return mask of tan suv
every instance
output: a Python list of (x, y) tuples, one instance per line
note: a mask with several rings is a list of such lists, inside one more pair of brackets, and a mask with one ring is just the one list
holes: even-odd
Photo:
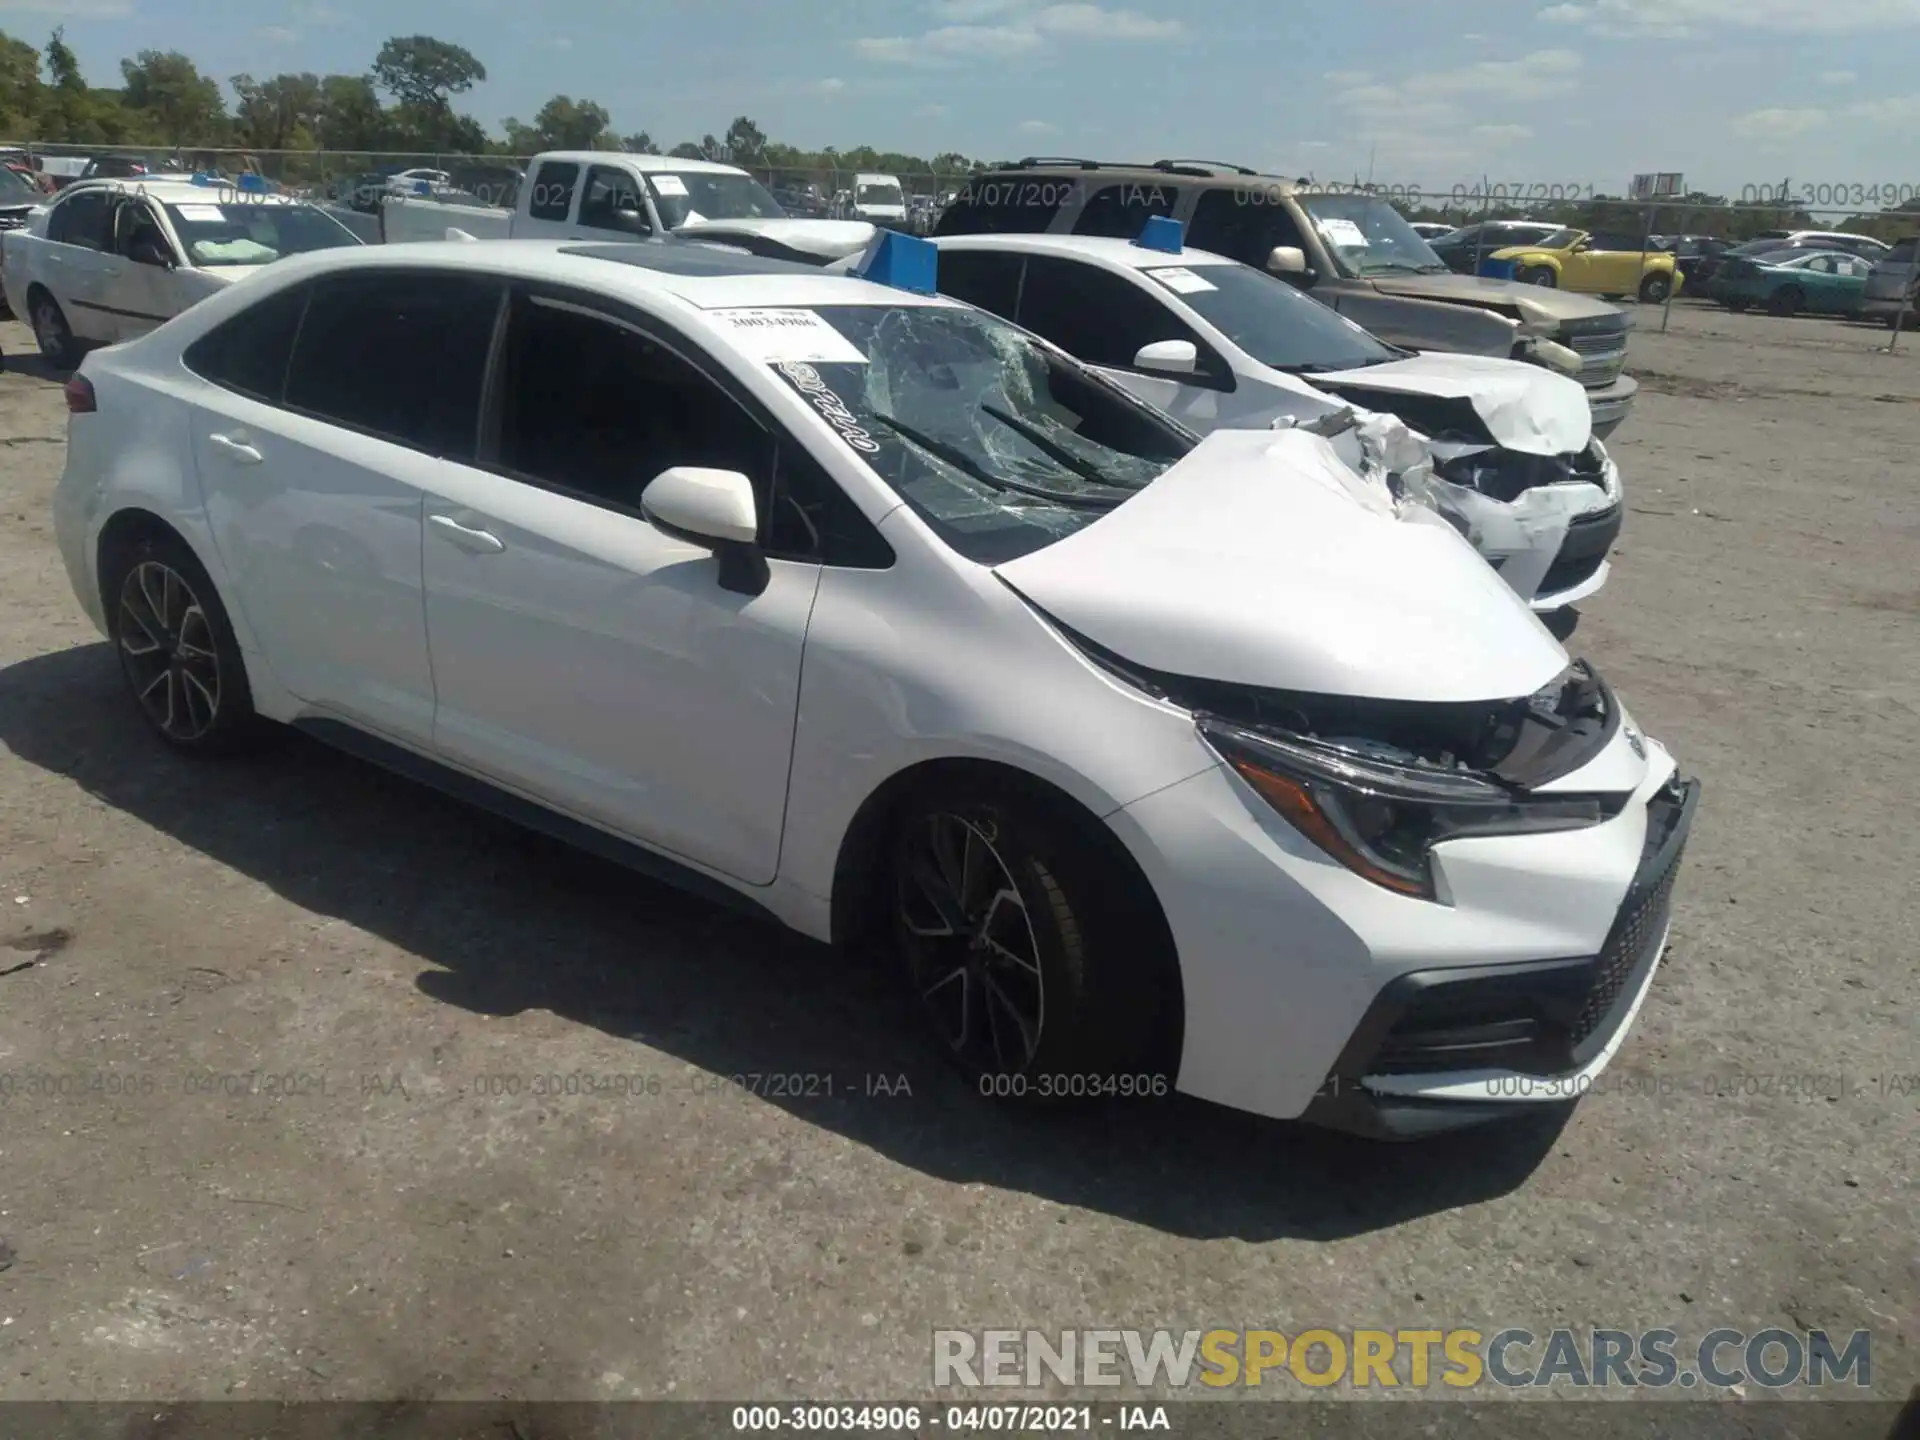
[(941, 215), (933, 234), (1054, 233), (1134, 238), (1150, 216), (1166, 216), (1184, 223), (1187, 243), (1275, 273), (1389, 342), (1410, 348), (1490, 355), (1535, 361), (1574, 375), (1587, 388), (1596, 435), (1607, 436), (1626, 419), (1638, 384), (1624, 373), (1629, 317), (1615, 306), (1592, 297), (1486, 277), (1452, 273), (1380, 192), (1269, 178), (1245, 167), (1176, 159), (1128, 166), (1087, 160), (1033, 158), (971, 177)]

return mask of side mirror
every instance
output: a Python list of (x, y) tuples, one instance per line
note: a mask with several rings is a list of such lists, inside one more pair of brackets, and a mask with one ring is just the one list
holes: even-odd
[(1305, 253), (1299, 246), (1278, 246), (1271, 251), (1267, 263), (1267, 269), (1275, 274), (1290, 275), (1305, 275), (1308, 269)]
[(621, 207), (614, 212), (615, 227), (629, 233), (640, 234), (651, 234), (652, 227), (643, 211), (630, 207)]
[(1140, 348), (1134, 357), (1133, 364), (1136, 369), (1171, 374), (1191, 375), (1198, 369), (1198, 353), (1194, 342), (1178, 339), (1151, 342)]
[(758, 510), (751, 480), (739, 471), (676, 465), (663, 471), (647, 485), (641, 496), (641, 510), (654, 525), (677, 537), (713, 548), (720, 565), (719, 583), (723, 589), (754, 596), (765, 590), (769, 577), (767, 563), (757, 544)]

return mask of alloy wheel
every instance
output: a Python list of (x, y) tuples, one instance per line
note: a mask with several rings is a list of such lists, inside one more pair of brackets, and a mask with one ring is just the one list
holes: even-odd
[(33, 327), (37, 344), (44, 355), (51, 357), (65, 354), (70, 341), (70, 333), (55, 303), (50, 298), (43, 298), (32, 310)]
[(132, 567), (121, 586), (118, 632), (121, 659), (138, 702), (156, 726), (171, 739), (184, 743), (199, 740), (212, 730), (220, 716), (222, 678), (215, 639), (204, 608), (186, 580), (177, 571), (157, 560), (145, 560)]
[(1037, 934), (1013, 873), (1000, 852), (998, 827), (989, 820), (947, 813), (926, 815), (905, 837), (897, 869), (897, 913), (906, 944), (909, 980), (943, 1038), (962, 1061), (983, 1074), (1022, 1071), (1038, 1049), (1045, 1018), (1045, 995)]

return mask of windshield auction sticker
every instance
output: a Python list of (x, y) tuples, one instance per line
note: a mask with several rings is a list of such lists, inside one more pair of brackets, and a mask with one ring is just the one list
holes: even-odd
[(712, 312), (712, 317), (741, 349), (764, 363), (866, 363), (866, 355), (822, 317), (809, 309), (725, 309)]
[(1215, 285), (1190, 269), (1181, 267), (1148, 270), (1148, 274), (1177, 293), (1199, 293), (1217, 290)]
[(1367, 237), (1356, 222), (1343, 217), (1327, 217), (1318, 220), (1318, 226), (1326, 240), (1336, 248), (1370, 248)]

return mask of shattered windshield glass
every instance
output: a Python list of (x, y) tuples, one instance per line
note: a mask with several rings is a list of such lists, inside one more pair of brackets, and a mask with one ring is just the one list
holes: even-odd
[(954, 549), (981, 564), (996, 564), (1043, 547), (1089, 524), (1146, 486), (1193, 448), (1195, 436), (994, 316), (957, 306), (909, 306), (838, 306), (773, 314), (824, 319), (840, 340), (802, 362), (767, 350), (776, 372)]

